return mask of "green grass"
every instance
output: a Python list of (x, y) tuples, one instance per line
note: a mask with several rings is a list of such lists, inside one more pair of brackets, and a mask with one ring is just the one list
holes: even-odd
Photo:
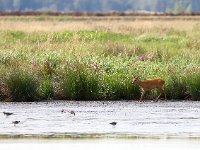
[(94, 71), (96, 70), (92, 70), (92, 68), (87, 68), (85, 65), (78, 62), (75, 62), (69, 66), (67, 65), (65, 68), (65, 72), (63, 77), (64, 79), (64, 81), (62, 85), (63, 89), (64, 95), (67, 99), (86, 100), (97, 99), (99, 98), (99, 79), (98, 74)]
[(40, 97), (40, 99), (52, 99), (54, 97), (54, 93), (53, 86), (51, 79), (47, 78), (46, 78), (42, 80), (40, 80), (40, 84), (38, 89)]
[(181, 99), (179, 100), (183, 99), (181, 100), (185, 99), (185, 98), (187, 95), (187, 91), (186, 84), (187, 84), (184, 79), (181, 75), (170, 74), (170, 76), (169, 76), (166, 84), (165, 89), (166, 92), (165, 92), (167, 96), (167, 98), (172, 99)]
[(34, 101), (38, 99), (37, 97), (38, 95), (37, 88), (38, 84), (37, 82), (32, 75), (27, 73), (27, 72), (17, 70), (13, 70), (13, 71), (8, 77), (6, 81), (7, 86), (11, 96), (15, 101)]
[[(183, 32), (172, 30), (161, 35), (154, 34), (149, 31), (141, 34), (127, 34), (104, 31), (71, 31), (49, 32), (38, 32), (10, 31), (1, 31), (0, 42), (0, 74), (1, 82), (5, 82), (5, 86), (8, 90), (7, 97), (11, 97), (13, 101), (31, 101), (47, 99), (57, 99), (96, 100), (109, 99), (113, 100), (122, 99), (139, 99), (140, 95), (139, 86), (131, 84), (132, 76), (137, 75), (144, 79), (155, 78), (159, 77), (166, 81), (165, 90), (168, 99), (188, 99), (192, 98), (198, 100), (200, 99), (200, 84), (199, 67), (200, 46), (199, 37), (200, 29), (197, 27), (193, 33)], [(155, 92), (149, 92), (150, 96), (155, 97)]]
[(188, 85), (188, 91), (191, 95), (193, 100), (200, 100), (200, 74), (198, 71), (197, 73), (193, 73), (189, 75), (188, 76), (187, 83), (188, 81), (187, 87)]

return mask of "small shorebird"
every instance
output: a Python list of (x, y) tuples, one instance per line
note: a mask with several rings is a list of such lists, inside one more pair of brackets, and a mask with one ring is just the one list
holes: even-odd
[[(74, 115), (75, 117), (75, 112), (73, 110), (69, 111), (70, 110), (66, 111), (69, 112), (69, 113)], [(61, 111), (62, 113), (66, 113), (66, 112), (63, 108)]]
[(75, 117), (75, 112), (71, 110), (70, 113), (71, 115), (72, 113)]
[(14, 124), (15, 127), (15, 125), (20, 123), (20, 121), (15, 121), (11, 122)]
[(116, 122), (110, 122), (112, 123), (108, 123), (114, 126), (118, 123)]
[(60, 111), (63, 113), (65, 113), (65, 110), (63, 109)]
[(7, 112), (3, 112), (4, 115), (9, 116), (15, 114), (13, 113)]

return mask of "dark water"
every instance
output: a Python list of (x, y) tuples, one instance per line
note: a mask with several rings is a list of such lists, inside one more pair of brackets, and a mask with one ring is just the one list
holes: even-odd
[[(134, 138), (168, 139), (173, 138), (196, 139), (200, 139), (200, 102), (188, 101), (184, 101), (178, 102), (174, 101), (146, 102), (124, 101), (99, 101), (95, 102), (91, 101), (57, 101), (55, 102), (22, 103), (0, 103), (0, 137), (3, 138), (35, 138), (33, 137), (42, 138), (123, 138), (136, 139)], [(6, 112), (12, 112), (15, 114), (7, 117), (3, 114), (4, 110)], [(109, 125), (109, 123), (114, 121), (118, 122), (116, 126)], [(19, 124), (15, 125), (11, 122), (19, 120)], [(75, 116), (69, 112), (72, 110), (75, 112)], [(60, 111), (64, 109), (64, 114)]]

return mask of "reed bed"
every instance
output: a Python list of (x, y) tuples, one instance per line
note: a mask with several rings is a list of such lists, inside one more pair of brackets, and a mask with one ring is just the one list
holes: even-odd
[[(200, 34), (200, 23), (197, 19), (193, 20), (169, 20), (160, 20), (151, 21), (143, 20), (138, 21), (136, 20), (109, 20), (108, 22), (100, 20), (74, 21), (70, 22), (65, 20), (37, 20), (25, 21), (19, 17), (18, 20), (14, 19), (4, 19), (0, 21), (0, 97), (2, 101), (30, 101), (53, 100), (116, 100), (122, 99), (133, 100), (139, 99), (140, 95), (140, 91), (138, 86), (131, 83), (133, 76), (139, 76), (143, 79), (161, 78), (166, 81), (165, 88), (167, 99), (187, 99), (200, 100), (200, 42), (199, 38)], [(145, 95), (145, 99), (154, 99), (158, 93), (154, 90)], [(75, 22), (80, 25), (70, 28)], [(9, 26), (5, 27), (6, 24), (10, 24)], [(55, 24), (55, 29), (52, 28)]]

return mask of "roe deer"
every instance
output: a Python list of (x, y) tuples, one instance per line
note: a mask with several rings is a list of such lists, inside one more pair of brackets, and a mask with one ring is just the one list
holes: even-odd
[(138, 78), (140, 77), (134, 77), (132, 83), (135, 84), (139, 85), (139, 86), (141, 90), (141, 96), (140, 101), (141, 101), (146, 91), (151, 91), (153, 89), (157, 89), (160, 93), (158, 97), (156, 98), (156, 102), (163, 93), (165, 96), (165, 100), (166, 99), (166, 95), (165, 95), (164, 91), (163, 87), (165, 83), (165, 81), (161, 79), (157, 79), (145, 80), (142, 81)]

